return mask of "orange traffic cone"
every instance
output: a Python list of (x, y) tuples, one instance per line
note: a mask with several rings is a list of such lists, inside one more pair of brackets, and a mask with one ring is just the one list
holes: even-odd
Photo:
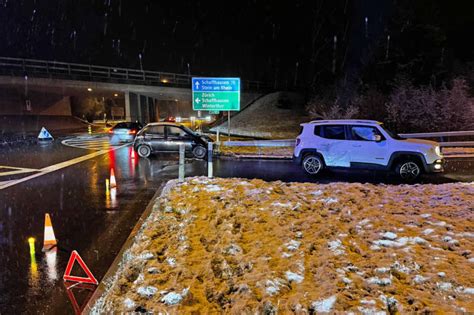
[(48, 213), (47, 214), (46, 212), (45, 217), (44, 239), (43, 251), (46, 251), (51, 249), (57, 245), (57, 241), (53, 230), (52, 223), (50, 217)]
[(111, 168), (110, 183), (110, 187), (113, 188), (117, 187), (117, 186), (114, 170), (115, 169)]

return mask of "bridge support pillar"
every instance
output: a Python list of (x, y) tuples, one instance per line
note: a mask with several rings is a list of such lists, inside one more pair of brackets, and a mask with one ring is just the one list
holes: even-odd
[(137, 121), (142, 122), (142, 118), (140, 114), (140, 95), (127, 91), (125, 94), (125, 111), (126, 121), (134, 122)]
[(147, 96), (134, 93), (127, 91), (129, 92), (125, 92), (125, 113), (126, 121), (138, 121), (143, 124), (151, 122), (156, 121), (156, 116), (155, 103), (153, 98)]
[(130, 100), (130, 92), (128, 91), (124, 93), (125, 99), (125, 118), (127, 122), (131, 122), (132, 121), (131, 117)]

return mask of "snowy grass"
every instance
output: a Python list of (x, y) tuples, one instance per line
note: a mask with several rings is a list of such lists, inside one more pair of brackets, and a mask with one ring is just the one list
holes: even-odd
[(95, 310), (105, 312), (200, 313), (261, 314), (268, 313), (320, 313), (347, 312), (376, 314), (389, 313), (449, 313), (474, 311), (474, 183), (400, 186), (338, 183), (326, 184), (267, 182), (259, 180), (201, 178), (192, 178), (181, 184), (174, 182), (156, 203), (154, 209), (123, 261), (123, 265)]

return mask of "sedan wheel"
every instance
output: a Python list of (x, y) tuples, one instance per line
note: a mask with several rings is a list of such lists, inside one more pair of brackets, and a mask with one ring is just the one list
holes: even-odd
[(320, 173), (323, 168), (323, 162), (320, 157), (313, 155), (309, 155), (304, 158), (302, 163), (303, 167), (303, 168), (308, 174), (313, 175)]
[(194, 156), (195, 157), (199, 159), (204, 159), (207, 153), (207, 151), (203, 146), (199, 145), (199, 146), (194, 147), (192, 151)]
[(144, 145), (140, 145), (137, 150), (140, 157), (145, 158), (149, 157), (151, 153), (151, 149), (148, 146)]

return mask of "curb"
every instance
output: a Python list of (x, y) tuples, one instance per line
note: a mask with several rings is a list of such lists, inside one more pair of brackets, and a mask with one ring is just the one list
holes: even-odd
[(123, 245), (109, 268), (104, 276), (99, 283), (97, 288), (85, 306), (81, 313), (82, 314), (89, 314), (92, 312), (95, 305), (97, 301), (106, 291), (109, 287), (104, 282), (110, 282), (113, 278), (119, 269), (123, 259), (124, 253), (130, 248), (134, 241), (136, 236), (144, 223), (150, 215), (153, 209), (154, 201), (161, 196), (164, 188), (168, 182), (167, 182), (160, 185), (156, 192), (153, 196), (142, 214), (132, 230), (130, 234)]
[(470, 154), (466, 153), (467, 154), (463, 154), (459, 153), (461, 154), (445, 154), (444, 157), (445, 159), (449, 159), (464, 158), (474, 158), (474, 154)]
[(228, 160), (267, 160), (286, 161), (290, 161), (294, 158), (287, 156), (269, 156), (249, 155), (221, 155), (217, 156), (221, 159)]

